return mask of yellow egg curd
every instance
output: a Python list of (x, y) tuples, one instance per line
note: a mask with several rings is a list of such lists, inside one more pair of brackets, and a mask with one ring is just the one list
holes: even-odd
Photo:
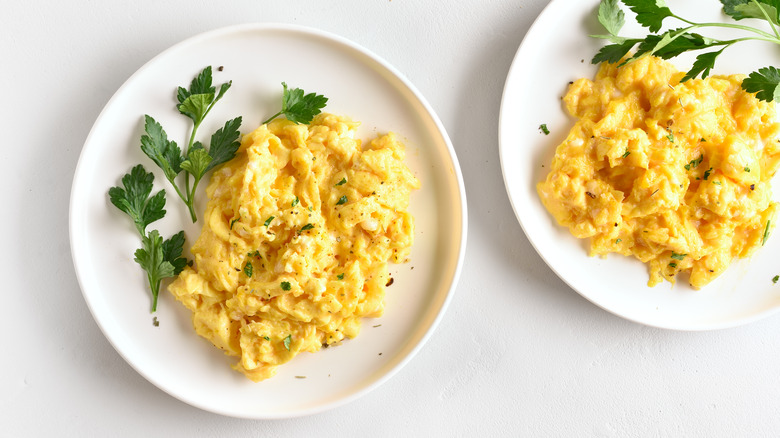
[(208, 202), (201, 234), (193, 246), (194, 266), (186, 268), (170, 286), (169, 291), (191, 311), (195, 331), (231, 356), (239, 357), (234, 368), (256, 382), (274, 375), (277, 367), (304, 351), (313, 352), (359, 334), (362, 317), (378, 317), (383, 313), (385, 289), (390, 280), (388, 262), (406, 262), (413, 242), (414, 220), (408, 210), (411, 191), (421, 186), (404, 162), (404, 145), (391, 133), (374, 138), (365, 148), (356, 137), (357, 122), (330, 114), (319, 114), (308, 126), (278, 119), (244, 136), (236, 157), (214, 172), (207, 190)]
[(649, 286), (654, 286), (666, 279), (674, 283), (677, 274), (687, 273), (691, 287), (701, 288), (721, 274), (736, 257), (748, 257), (764, 244), (773, 226), (777, 204), (772, 201), (770, 181), (780, 163), (779, 130), (774, 104), (761, 101), (741, 88), (742, 75), (716, 76), (679, 82), (685, 74), (666, 61), (648, 56), (623, 65), (603, 64), (594, 80), (580, 79), (572, 83), (564, 99), (566, 110), (578, 120), (565, 139), (557, 148), (549, 175), (536, 186), (542, 202), (559, 224), (566, 227), (578, 238), (590, 238), (590, 254), (603, 256), (611, 252), (634, 257), (649, 265)]

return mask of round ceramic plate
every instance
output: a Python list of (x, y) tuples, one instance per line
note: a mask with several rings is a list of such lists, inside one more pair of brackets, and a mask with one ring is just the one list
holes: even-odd
[[(462, 177), (450, 140), (434, 112), (412, 85), (398, 72), (374, 54), (342, 38), (316, 30), (284, 25), (244, 25), (221, 29), (193, 37), (165, 51), (141, 68), (115, 93), (98, 118), (83, 148), (73, 182), (70, 210), (70, 236), (74, 264), (85, 300), (103, 333), (129, 364), (156, 386), (187, 403), (217, 413), (244, 418), (280, 418), (315, 413), (353, 400), (386, 380), (419, 350), (439, 321), (455, 287), (464, 256), (466, 237), (466, 204)], [(362, 122), (359, 134), (364, 140), (388, 131), (396, 132), (407, 144), (407, 163), (422, 183), (422, 189), (412, 194), (411, 210), (416, 220), (415, 242), (409, 263), (390, 266), (395, 283), (387, 289), (385, 314), (381, 318), (364, 320), (361, 335), (338, 346), (314, 354), (304, 353), (279, 369), (276, 377), (255, 384), (229, 367), (235, 361), (195, 334), (188, 311), (162, 289), (157, 314), (150, 315), (150, 294), (145, 274), (132, 258), (141, 241), (130, 219), (110, 204), (107, 193), (138, 162), (155, 173), (155, 190), (166, 189), (168, 215), (148, 228), (168, 236), (184, 228), (188, 247), (199, 234), (202, 223), (192, 224), (184, 206), (157, 167), (140, 150), (144, 113), (155, 117), (178, 144), (186, 144), (190, 122), (175, 109), (175, 87), (188, 84), (205, 66), (213, 66), (215, 85), (232, 79), (233, 85), (203, 123), (200, 132), (208, 136), (230, 118), (243, 115), (242, 133), (250, 132), (281, 107), (282, 82), (329, 97), (327, 112), (346, 115)], [(195, 204), (201, 215), (205, 207), (205, 181)], [(160, 325), (152, 324), (155, 315)]]
[[(572, 237), (567, 228), (559, 227), (540, 202), (535, 187), (546, 175), (557, 145), (565, 139), (575, 120), (564, 111), (561, 101), (569, 82), (581, 77), (593, 78), (598, 68), (589, 62), (605, 41), (587, 36), (605, 33), (596, 19), (597, 0), (553, 0), (538, 17), (521, 44), (508, 74), (502, 99), (499, 127), (500, 155), (505, 183), (514, 211), (529, 240), (544, 260), (569, 286), (600, 307), (631, 320), (653, 326), (684, 330), (706, 330), (740, 325), (774, 313), (780, 308), (780, 285), (773, 284), (772, 278), (780, 272), (780, 235), (771, 237), (764, 248), (750, 259), (735, 261), (725, 273), (700, 291), (693, 290), (683, 278), (673, 287), (667, 282), (652, 288), (647, 286), (648, 269), (636, 259), (613, 255), (603, 258), (588, 257), (587, 242)], [(780, 57), (769, 43), (741, 43), (721, 54), (713, 74), (748, 73), (762, 67), (780, 64)], [(721, 3), (715, 0), (683, 0), (670, 3), (671, 10), (681, 16), (700, 22), (730, 20), (720, 11)], [(620, 35), (642, 37), (648, 33), (633, 21), (634, 14), (623, 7), (626, 12), (626, 24)], [(682, 71), (690, 68), (695, 55), (676, 58), (672, 61)], [(545, 135), (539, 127), (545, 123), (551, 133)], [(668, 18), (665, 26), (680, 26)]]

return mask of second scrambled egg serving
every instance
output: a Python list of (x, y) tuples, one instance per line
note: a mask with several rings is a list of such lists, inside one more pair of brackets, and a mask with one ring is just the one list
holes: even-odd
[(298, 125), (280, 118), (245, 136), (235, 158), (214, 172), (207, 190), (209, 199), (202, 233), (193, 246), (194, 268), (185, 268), (168, 290), (191, 311), (195, 331), (228, 354), (239, 358), (234, 368), (256, 382), (274, 375), (277, 367), (303, 351), (313, 352), (359, 334), (361, 317), (377, 317), (383, 313), (385, 287), (390, 280), (388, 262), (406, 262), (413, 241), (414, 219), (408, 211), (411, 191), (421, 185), (404, 163), (404, 146), (391, 133), (372, 140), (365, 148), (355, 137), (358, 122), (328, 114), (319, 114), (310, 125)]
[(536, 187), (542, 202), (559, 224), (568, 227), (575, 237), (591, 239), (591, 255), (604, 255), (610, 252), (634, 256), (649, 265), (649, 287), (666, 279), (674, 283), (677, 273), (686, 272), (693, 288), (703, 287), (723, 272), (735, 257), (747, 257), (763, 245), (773, 226), (777, 204), (771, 201), (770, 178), (776, 173), (780, 159), (779, 129), (773, 104), (761, 101), (740, 88), (742, 76), (718, 76), (679, 82), (684, 75), (667, 62), (655, 57), (645, 57), (618, 68), (616, 64), (601, 66), (595, 80), (579, 79), (571, 85), (564, 99), (568, 112), (579, 119), (564, 142), (557, 147), (550, 174)]

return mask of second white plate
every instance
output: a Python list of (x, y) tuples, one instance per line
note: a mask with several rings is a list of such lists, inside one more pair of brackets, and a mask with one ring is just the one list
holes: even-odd
[[(587, 35), (605, 33), (596, 19), (598, 1), (553, 0), (540, 15), (523, 40), (509, 71), (502, 99), (499, 127), (500, 156), (506, 187), (515, 213), (529, 240), (546, 263), (571, 287), (598, 306), (631, 320), (653, 326), (684, 330), (706, 330), (740, 325), (777, 312), (780, 307), (780, 285), (773, 284), (772, 279), (780, 270), (780, 235), (771, 237), (766, 246), (750, 260), (737, 260), (722, 276), (700, 291), (695, 291), (682, 280), (672, 288), (668, 282), (652, 288), (647, 287), (648, 273), (646, 266), (633, 258), (611, 255), (605, 259), (588, 257), (587, 243), (573, 237), (565, 228), (558, 226), (540, 202), (535, 187), (546, 175), (557, 145), (565, 138), (574, 120), (565, 113), (561, 101), (569, 82), (581, 77), (594, 77), (597, 69), (589, 61), (604, 43)], [(719, 58), (714, 74), (748, 73), (763, 66), (780, 64), (780, 58), (769, 44), (739, 43), (744, 44), (728, 50)], [(718, 0), (680, 0), (669, 5), (674, 13), (702, 22), (724, 20)], [(633, 15), (625, 7), (627, 18), (624, 34), (640, 37), (648, 33), (632, 20)], [(688, 69), (694, 59), (691, 55), (672, 60), (681, 69)], [(545, 123), (551, 132), (547, 136), (538, 128)], [(776, 200), (780, 188), (775, 186)]]

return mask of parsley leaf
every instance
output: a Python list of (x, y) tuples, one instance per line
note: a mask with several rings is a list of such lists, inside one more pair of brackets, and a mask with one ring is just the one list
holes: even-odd
[(681, 80), (683, 82), (694, 78), (700, 75), (702, 79), (708, 77), (711, 70), (714, 66), (716, 58), (722, 53), (725, 47), (718, 51), (702, 53), (697, 55), (696, 59), (691, 68)]
[(201, 144), (196, 141), (196, 147), (189, 149), (186, 160), (181, 163), (181, 168), (194, 176), (197, 183), (207, 171), (213, 159)]
[(200, 142), (195, 142), (188, 150), (187, 159), (182, 162), (180, 167), (194, 177), (192, 189), (188, 191), (189, 205), (194, 201), (195, 192), (201, 179), (207, 172), (215, 167), (228, 161), (234, 157), (240, 145), (238, 139), (240, 135), (239, 129), (242, 119), (240, 116), (225, 123), (223, 127), (219, 129), (212, 135), (209, 149), (207, 152)]
[(592, 64), (598, 64), (603, 62), (612, 63), (616, 63), (622, 60), (629, 51), (638, 43), (643, 40), (638, 39), (628, 39), (621, 43), (607, 45), (601, 48), (591, 61)]
[(721, 0), (723, 7), (723, 11), (734, 19), (739, 20), (749, 18), (753, 18), (766, 20), (768, 16), (770, 23), (778, 25), (780, 6), (780, 1), (776, 0), (760, 0), (756, 2), (749, 0)]
[(344, 184), (348, 182), (347, 181), (346, 178), (342, 178), (339, 182), (334, 185), (339, 186)]
[(665, 18), (674, 16), (666, 5), (664, 0), (622, 0), (636, 15), (636, 21), (641, 25), (648, 28), (652, 32), (658, 32), (660, 29)]
[(163, 239), (159, 234), (157, 230), (152, 230), (149, 234), (142, 237), (142, 248), (135, 251), (135, 260), (147, 273), (149, 283), (151, 288), (153, 300), (151, 312), (155, 312), (156, 310), (161, 279), (175, 276), (175, 268), (169, 261), (165, 259), (163, 249)]
[(292, 122), (305, 124), (310, 123), (315, 116), (321, 113), (321, 109), (325, 107), (328, 100), (325, 96), (314, 93), (305, 94), (304, 90), (298, 88), (288, 89), (287, 84), (282, 82), (283, 89), (282, 104), (282, 109), (277, 113), (262, 123), (266, 124), (281, 115), (283, 115)]
[(618, 0), (605, 0), (600, 3), (598, 10), (598, 20), (612, 37), (617, 37), (620, 30), (625, 23), (625, 14), (618, 6)]
[(220, 100), (232, 84), (232, 81), (222, 84), (219, 93), (216, 93), (216, 89), (212, 84), (212, 67), (208, 66), (192, 80), (188, 91), (182, 87), (178, 87), (177, 96), (178, 103), (177, 108), (180, 113), (192, 119), (197, 128), (204, 119), (215, 103)]
[(770, 102), (776, 99), (780, 101), (780, 87), (777, 86), (780, 84), (780, 70), (774, 67), (771, 66), (762, 68), (755, 72), (750, 73), (742, 82), (742, 88), (749, 93), (756, 93), (757, 98)]
[(336, 205), (342, 205), (348, 202), (348, 199), (346, 195), (344, 195), (340, 197), (337, 202)]
[(264, 226), (268, 227), (271, 223), (275, 217), (274, 216), (270, 216), (264, 223)]
[(283, 344), (284, 346), (289, 352), (291, 343), (292, 340), (291, 335), (288, 335), (285, 339), (284, 337)]
[(687, 51), (703, 49), (710, 46), (715, 42), (695, 33), (686, 33), (686, 29), (674, 29), (665, 32), (659, 35), (649, 35), (645, 40), (640, 43), (632, 59), (636, 59), (645, 54), (654, 55), (666, 60), (677, 56)]
[(251, 278), (253, 274), (253, 267), (252, 263), (248, 261), (245, 265), (243, 269), (244, 274), (248, 277)]
[(183, 160), (181, 150), (175, 142), (168, 140), (167, 135), (162, 127), (155, 119), (148, 115), (145, 115), (145, 133), (141, 138), (141, 148), (144, 153), (162, 169), (167, 179), (172, 182), (181, 171), (180, 165)]
[(215, 89), (212, 85), (212, 69), (209, 65), (195, 77), (192, 79), (189, 90), (185, 89), (182, 87), (178, 87), (177, 98), (180, 104), (183, 104), (187, 98), (194, 94), (215, 94)]
[(188, 261), (185, 257), (181, 257), (185, 241), (184, 232), (180, 231), (162, 243), (163, 259), (171, 264), (174, 268), (174, 275), (178, 275), (188, 263)]
[(280, 283), (280, 286), (283, 291), (290, 291), (291, 289), (291, 283), (287, 282), (288, 281), (284, 281)]
[(151, 223), (163, 217), (166, 212), (164, 208), (166, 200), (164, 191), (160, 191), (150, 198), (149, 196), (152, 190), (154, 175), (146, 172), (145, 168), (139, 164), (132, 169), (130, 173), (126, 174), (122, 179), (123, 188), (119, 187), (113, 187), (108, 190), (111, 203), (131, 217), (140, 235), (144, 235), (146, 227)]
[(242, 117), (240, 116), (226, 122), (224, 126), (215, 132), (212, 136), (208, 153), (212, 159), (206, 171), (210, 170), (219, 165), (231, 160), (235, 155), (240, 145), (239, 138), (240, 134), (239, 129), (242, 122)]

